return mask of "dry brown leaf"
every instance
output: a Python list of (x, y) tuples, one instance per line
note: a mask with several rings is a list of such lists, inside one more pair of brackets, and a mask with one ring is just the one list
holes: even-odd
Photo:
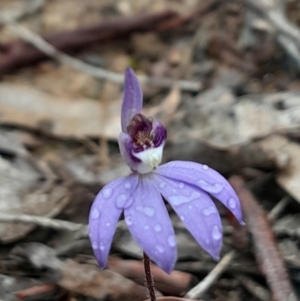
[(101, 271), (98, 267), (86, 264), (79, 264), (72, 260), (68, 260), (63, 262), (60, 270), (63, 276), (63, 278), (59, 281), (59, 285), (71, 291), (87, 296), (102, 300), (109, 298), (110, 300), (119, 301), (135, 301), (146, 299), (147, 293), (146, 288), (138, 285), (134, 282), (114, 272), (107, 270)]
[(300, 146), (296, 143), (289, 140), (283, 136), (273, 135), (263, 140), (260, 144), (265, 152), (271, 152), (276, 155), (279, 167), (284, 167), (276, 174), (276, 178), (279, 185), (291, 195), (300, 203), (300, 156), (299, 158), (300, 150)]
[(300, 95), (296, 93), (284, 92), (269, 94), (249, 95), (237, 98), (232, 93), (230, 89), (220, 86), (216, 87), (204, 93), (202, 93), (192, 102), (185, 103), (184, 119), (173, 123), (170, 129), (170, 137), (175, 141), (181, 136), (188, 136), (191, 140), (202, 141), (212, 147), (219, 149), (227, 149), (232, 146), (249, 143), (254, 139), (262, 138), (273, 133), (284, 133), (293, 131), (300, 126)]
[[(120, 108), (121, 104), (120, 99), (110, 103), (104, 107), (100, 102), (88, 99), (71, 100), (58, 98), (32, 88), (9, 84), (0, 84), (0, 123), (16, 125), (44, 131), (52, 135), (63, 137), (83, 138), (87, 136), (94, 137), (103, 136), (110, 139), (117, 139), (121, 129), (120, 124)], [(106, 121), (104, 124), (101, 116), (106, 115)]]
[(172, 117), (175, 113), (182, 100), (180, 90), (177, 86), (174, 86), (167, 96), (159, 105), (152, 107), (144, 109), (143, 112), (146, 116), (151, 116), (163, 123), (165, 127), (166, 126), (168, 125)]

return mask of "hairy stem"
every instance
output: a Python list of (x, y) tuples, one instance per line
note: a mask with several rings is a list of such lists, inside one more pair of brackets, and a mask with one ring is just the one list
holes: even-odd
[(146, 278), (146, 283), (149, 293), (149, 297), (151, 301), (156, 301), (155, 291), (155, 287), (151, 271), (151, 263), (149, 258), (147, 254), (144, 251), (143, 255), (144, 259), (144, 267)]

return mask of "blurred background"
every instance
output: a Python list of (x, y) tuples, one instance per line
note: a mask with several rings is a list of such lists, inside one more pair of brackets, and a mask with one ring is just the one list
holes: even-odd
[[(144, 276), (141, 251), (132, 238), (122, 220), (118, 223), (107, 270), (100, 270), (92, 253), (87, 235), (87, 222), (90, 207), (98, 191), (111, 180), (131, 172), (120, 157), (117, 141), (120, 130), (120, 112), (125, 68), (132, 67), (139, 77), (144, 95), (144, 113), (162, 122), (169, 132), (164, 154), (164, 162), (172, 160), (189, 160), (209, 165), (230, 180), (240, 197), (247, 226), (239, 226), (232, 216), (218, 204), (224, 227), (223, 261), (216, 263), (199, 247), (172, 210), (168, 208), (177, 235), (178, 259), (175, 270), (169, 276), (154, 266), (157, 296), (174, 296), (200, 300), (262, 300), (298, 300), (300, 278), (300, 4), (299, 0), (126, 0), (0, 0), (0, 300), (10, 301), (19, 300), (145, 300)], [(208, 274), (214, 278), (209, 282), (202, 281)], [(196, 284), (200, 290), (190, 291)]]

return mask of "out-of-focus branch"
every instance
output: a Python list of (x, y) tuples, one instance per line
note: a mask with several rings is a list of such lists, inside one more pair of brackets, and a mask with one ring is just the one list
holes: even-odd
[[(97, 67), (93, 66), (59, 51), (53, 46), (47, 42), (38, 35), (20, 25), (11, 19), (5, 16), (0, 14), (0, 22), (6, 24), (14, 33), (16, 35), (25, 41), (34, 46), (43, 53), (52, 58), (58, 61), (63, 64), (67, 65), (74, 69), (79, 71), (85, 73), (100, 79), (105, 79), (116, 83), (123, 84), (123, 75), (113, 72)], [(199, 91), (201, 88), (201, 83), (197, 82), (185, 81), (179, 81), (177, 82), (171, 79), (163, 78), (157, 79), (144, 76), (139, 76), (139, 82), (162, 87), (170, 87), (176, 84), (182, 89), (192, 91)], [(0, 67), (3, 61), (0, 61)]]
[(45, 4), (46, 0), (28, 0), (28, 1), (20, 3), (18, 3), (18, 5), (1, 12), (8, 16), (14, 20), (19, 20), (29, 15), (31, 15), (35, 13), (40, 10), (43, 6)]
[(196, 286), (191, 289), (184, 297), (185, 298), (193, 300), (200, 298), (216, 281), (223, 273), (227, 268), (235, 257), (235, 253), (236, 252), (232, 251), (228, 253), (222, 258), (222, 259), (206, 277)]
[(255, 0), (244, 0), (247, 6), (248, 6), (257, 13), (261, 16), (266, 19), (274, 26), (276, 30), (285, 35), (293, 39), (298, 45), (300, 48), (300, 30), (294, 25), (285, 18), (284, 15), (277, 11), (272, 9), (270, 10), (261, 3), (261, 1)]
[(260, 16), (270, 23), (277, 33), (277, 38), (279, 42), (282, 46), (289, 54), (295, 61), (297, 63), (297, 67), (300, 68), (300, 32), (299, 28), (290, 22), (285, 17), (282, 12), (274, 9), (270, 9), (265, 6), (261, 1), (255, 0), (244, 0), (247, 6), (255, 12)]
[(245, 183), (241, 177), (235, 176), (230, 179), (230, 182), (239, 196), (241, 202), (245, 220), (249, 231), (252, 234), (256, 258), (262, 271), (265, 276), (271, 290), (274, 301), (280, 301), (284, 300), (295, 301), (297, 300), (295, 293), (293, 291), (283, 259), (277, 247), (275, 237), (271, 226), (267, 216), (263, 209), (259, 205), (257, 201), (250, 191), (245, 187)]

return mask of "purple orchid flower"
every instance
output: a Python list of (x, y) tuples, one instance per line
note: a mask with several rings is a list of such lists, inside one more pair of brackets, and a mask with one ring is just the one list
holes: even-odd
[(89, 233), (92, 246), (96, 257), (101, 267), (105, 267), (117, 223), (123, 211), (126, 222), (132, 235), (140, 246), (153, 261), (165, 271), (169, 273), (174, 267), (177, 256), (176, 240), (173, 227), (164, 203), (163, 198), (169, 203), (195, 239), (213, 258), (218, 259), (222, 244), (222, 228), (220, 216), (215, 205), (210, 196), (215, 197), (229, 209), (240, 223), (243, 223), (240, 203), (238, 197), (229, 183), (222, 175), (205, 165), (192, 162), (178, 161), (173, 161), (160, 166), (163, 150), (167, 135), (166, 130), (161, 123), (141, 114), (143, 100), (141, 88), (135, 75), (131, 69), (127, 69), (125, 76), (125, 87), (121, 118), (122, 132), (118, 139), (120, 151), (122, 156), (132, 171), (131, 175), (113, 181), (106, 185), (98, 194), (91, 208), (89, 219)]

